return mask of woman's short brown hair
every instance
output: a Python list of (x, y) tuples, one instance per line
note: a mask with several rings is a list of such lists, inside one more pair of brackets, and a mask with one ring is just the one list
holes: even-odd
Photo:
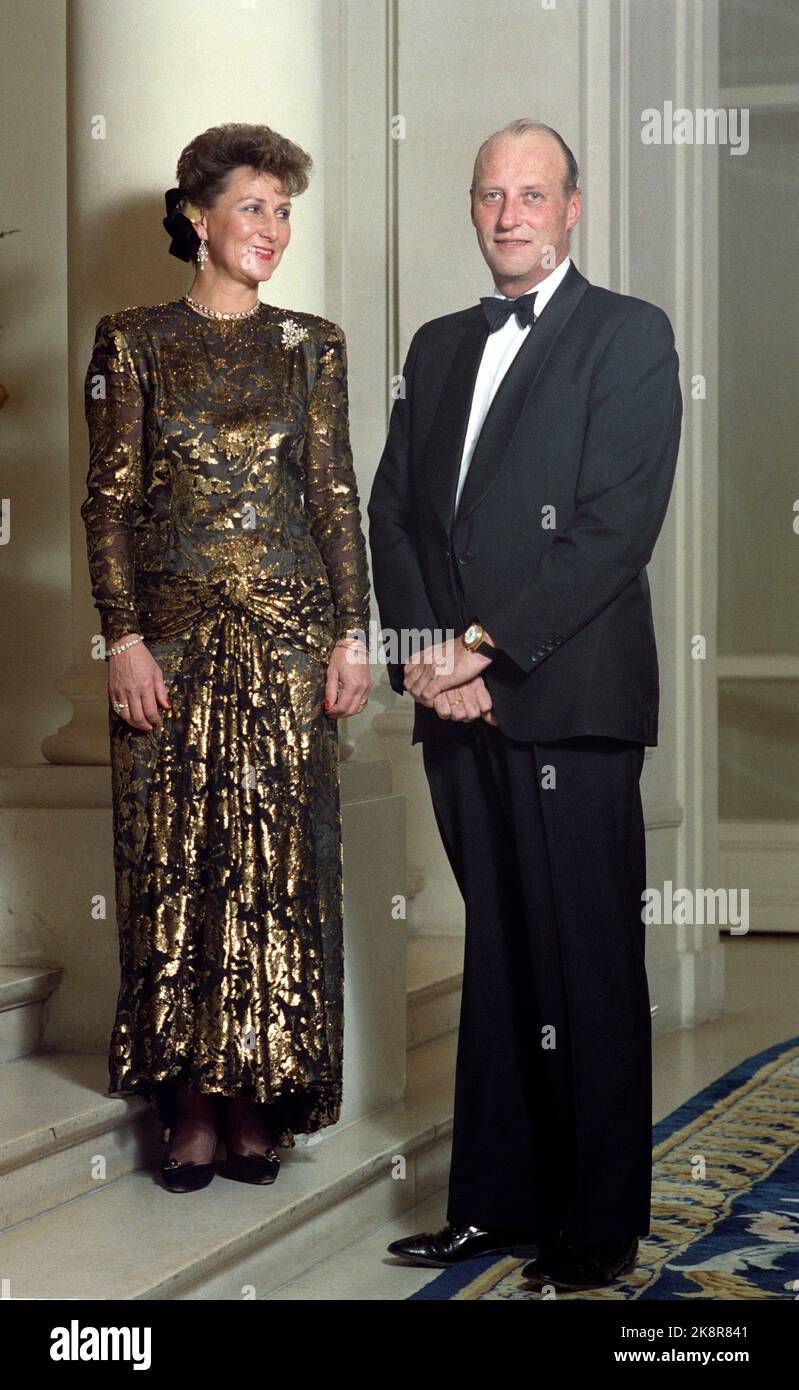
[(225, 188), (230, 174), (238, 167), (249, 166), (260, 172), (271, 175), (282, 183), (287, 197), (299, 194), (307, 189), (312, 163), (311, 157), (296, 144), (265, 125), (238, 123), (226, 123), (209, 129), (194, 138), (180, 154), (176, 172), (179, 187), (189, 200), (200, 207), (211, 207)]

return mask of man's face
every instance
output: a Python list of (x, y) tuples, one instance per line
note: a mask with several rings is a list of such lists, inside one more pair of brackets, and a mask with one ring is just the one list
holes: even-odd
[(500, 292), (514, 298), (544, 279), (568, 254), (570, 229), (580, 219), (581, 191), (564, 192), (565, 159), (557, 141), (547, 133), (535, 131), (523, 136), (501, 135), (490, 142), (480, 160), (471, 206), (471, 216), (481, 250)]

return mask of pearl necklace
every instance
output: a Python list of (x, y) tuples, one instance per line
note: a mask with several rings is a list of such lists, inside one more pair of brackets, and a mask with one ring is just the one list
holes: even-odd
[(186, 294), (182, 297), (188, 304), (213, 318), (233, 320), (237, 320), (251, 317), (258, 312), (261, 306), (260, 299), (250, 310), (235, 312), (225, 312), (212, 309), (202, 304)]

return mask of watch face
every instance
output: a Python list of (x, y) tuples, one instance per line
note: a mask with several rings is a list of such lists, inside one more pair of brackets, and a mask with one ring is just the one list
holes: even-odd
[(464, 636), (464, 643), (467, 645), (475, 641), (478, 631), (476, 624), (471, 624), (466, 630)]

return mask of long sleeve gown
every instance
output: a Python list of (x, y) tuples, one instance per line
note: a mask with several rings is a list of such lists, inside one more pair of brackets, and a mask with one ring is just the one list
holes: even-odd
[(168, 1128), (174, 1121), (176, 1084), (227, 1096), (244, 1093), (268, 1105), (269, 1128), (280, 1146), (334, 1122), (340, 1114), (343, 1030), (343, 908), (337, 724), (323, 709), (326, 670), (335, 639), (350, 629), (368, 629), (370, 582), (349, 441), (345, 341), (341, 329), (325, 318), (260, 304), (256, 315), (240, 320), (214, 319), (178, 300), (116, 312), (100, 319), (84, 387), (90, 451), (84, 518), (92, 592), (106, 643), (139, 631), (163, 674), (173, 706), (149, 734), (135, 729), (109, 707), (120, 988), (109, 1050), (109, 1094), (142, 1094)]

